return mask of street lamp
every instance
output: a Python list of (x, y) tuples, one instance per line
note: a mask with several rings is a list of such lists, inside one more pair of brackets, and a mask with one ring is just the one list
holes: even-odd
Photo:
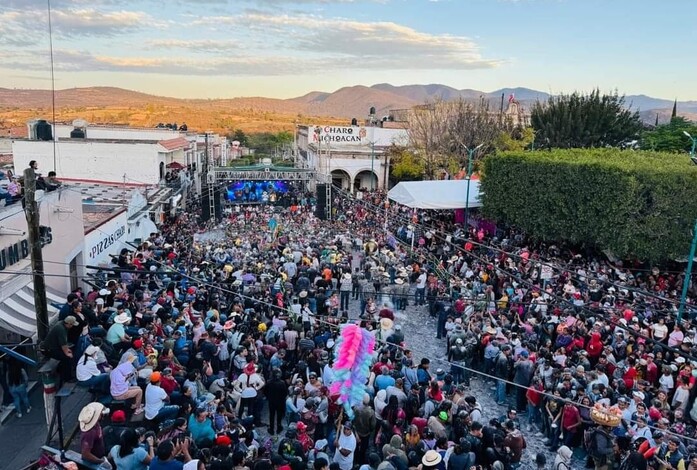
[(375, 190), (375, 180), (377, 179), (374, 171), (375, 151), (375, 143), (373, 140), (371, 143), (371, 190)]
[(692, 159), (693, 163), (697, 164), (695, 153), (697, 148), (697, 137), (690, 136), (692, 135), (686, 131), (682, 131), (684, 135), (691, 139), (692, 143), (692, 145), (690, 153), (690, 158)]
[(466, 230), (468, 230), (468, 214), (469, 206), (470, 184), (474, 157), (474, 153), (484, 145), (481, 144), (470, 150), (467, 146), (463, 146), (468, 153), (467, 181), (467, 189), (465, 215), (464, 225)]
[[(693, 261), (697, 247), (697, 219), (695, 222), (693, 229), (693, 236), (691, 244), (690, 252), (687, 264), (686, 271), (683, 283), (680, 301), (677, 319), (680, 323), (685, 308), (688, 290), (689, 288), (692, 272)], [(694, 138), (684, 130), (684, 134), (691, 138), (693, 142), (691, 155), (691, 159), (693, 163), (697, 164), (697, 162), (694, 154), (697, 143), (697, 138)]]

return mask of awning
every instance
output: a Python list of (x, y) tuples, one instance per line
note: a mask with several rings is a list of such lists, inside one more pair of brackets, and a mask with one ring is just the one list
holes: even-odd
[[(34, 287), (33, 283), (29, 283), (21, 289), (13, 294), (0, 304), (0, 327), (6, 330), (20, 335), (26, 337), (33, 337), (36, 333), (36, 319), (34, 297)], [(48, 308), (49, 323), (53, 322), (57, 317), (59, 310), (52, 305), (52, 303), (63, 304), (66, 302), (65, 297), (58, 293), (46, 287), (46, 292)]]
[(406, 182), (401, 182), (388, 192), (388, 198), (398, 203), (412, 208), (427, 209), (461, 209), (466, 207), (475, 208), (482, 206), (479, 195), (480, 181), (472, 179), (469, 186), (469, 198), (467, 192), (467, 180), (441, 180)]

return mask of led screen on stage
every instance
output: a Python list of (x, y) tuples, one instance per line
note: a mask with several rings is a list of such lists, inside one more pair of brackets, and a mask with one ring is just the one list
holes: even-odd
[(248, 203), (275, 202), (281, 195), (286, 194), (289, 190), (289, 184), (285, 181), (274, 180), (272, 181), (237, 181), (227, 186), (226, 197), (228, 201), (240, 203)]

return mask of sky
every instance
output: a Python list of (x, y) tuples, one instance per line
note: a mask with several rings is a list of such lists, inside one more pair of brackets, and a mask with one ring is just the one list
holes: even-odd
[(115, 86), (160, 95), (187, 98), (219, 98), (245, 96), (290, 98), (314, 91), (332, 91), (346, 86), (388, 83), (395, 85), (439, 83), (462, 89), (467, 88), (488, 92), (505, 87), (525, 87), (553, 93), (598, 89), (680, 100), (697, 100), (697, 59), (693, 53), (697, 38), (697, 0), (214, 0), (0, 0), (0, 88), (51, 88), (47, 1), (51, 3), (55, 80), (56, 89), (93, 86)]

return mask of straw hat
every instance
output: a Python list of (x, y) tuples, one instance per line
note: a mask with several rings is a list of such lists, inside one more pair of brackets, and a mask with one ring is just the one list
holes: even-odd
[(384, 317), (385, 318), (380, 319), (380, 325), (381, 329), (386, 330), (391, 330), (394, 324), (392, 320), (388, 318)]
[[(81, 431), (86, 432), (90, 431), (98, 422), (101, 416), (103, 411), (106, 409), (104, 405), (98, 402), (93, 402), (85, 406), (80, 412), (78, 419)], [(107, 413), (109, 411), (107, 408)]]
[(129, 316), (124, 312), (122, 312), (114, 318), (114, 322), (120, 324), (124, 324), (129, 322), (130, 320)]
[(436, 466), (442, 461), (442, 457), (437, 451), (433, 450), (428, 450), (424, 455), (422, 459), (422, 463), (424, 466), (431, 467)]

